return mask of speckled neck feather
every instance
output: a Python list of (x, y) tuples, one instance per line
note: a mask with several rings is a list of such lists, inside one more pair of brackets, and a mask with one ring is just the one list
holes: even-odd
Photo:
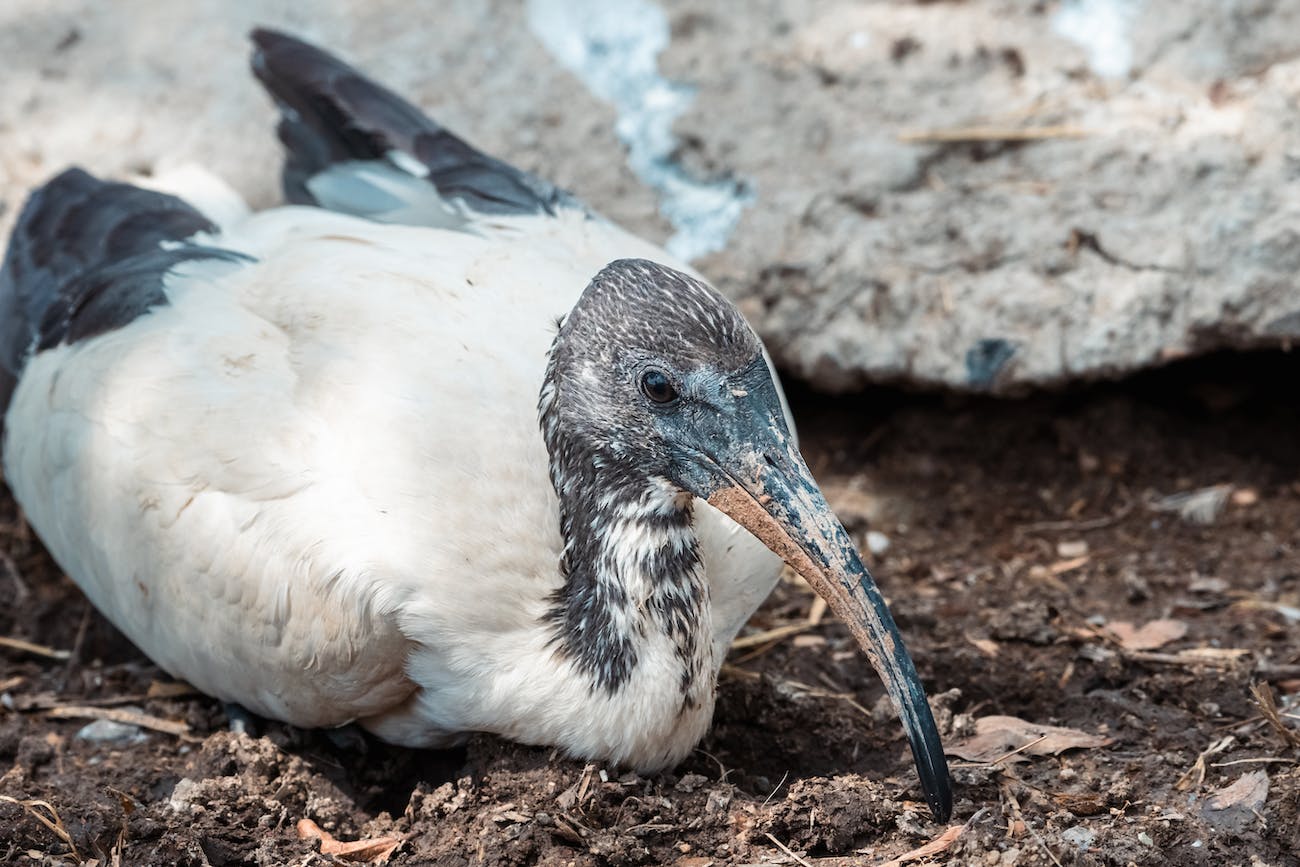
[(707, 621), (707, 587), (692, 522), (691, 497), (677, 490), (665, 480), (649, 478), (612, 463), (566, 435), (543, 405), (542, 426), (551, 461), (550, 476), (560, 501), (560, 528), (565, 544), (559, 567), (566, 583), (554, 596), (549, 614), (559, 652), (591, 676), (595, 687), (613, 693), (622, 689), (633, 676), (638, 663), (638, 645), (655, 629), (672, 640), (681, 666), (682, 701), (693, 706), (696, 685), (705, 673), (701, 654), (709, 648), (710, 636), (700, 634)]
[[(559, 499), (560, 527), (565, 545), (559, 567), (566, 583), (555, 593), (548, 617), (554, 623), (557, 651), (591, 676), (595, 687), (613, 695), (635, 678), (641, 649), (656, 633), (669, 639), (680, 667), (683, 707), (696, 707), (700, 690), (711, 687), (711, 641), (708, 588), (692, 523), (692, 496), (668, 481), (618, 459), (625, 449), (621, 442), (593, 442), (565, 426), (561, 406), (582, 384), (564, 382), (559, 360), (563, 326), (552, 347), (539, 402), (540, 426), (550, 458), (550, 477)], [(596, 279), (644, 279), (654, 264), (630, 260), (613, 264)], [(594, 356), (607, 350), (607, 346), (582, 348)], [(664, 269), (671, 280), (691, 279)], [(685, 288), (678, 296), (691, 300)], [(712, 313), (705, 304), (698, 309)]]

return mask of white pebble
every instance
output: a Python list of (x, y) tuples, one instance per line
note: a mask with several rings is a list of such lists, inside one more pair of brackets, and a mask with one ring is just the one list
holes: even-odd
[(201, 795), (200, 784), (187, 777), (177, 781), (168, 800), (168, 805), (172, 811), (182, 812), (189, 810), (194, 801)]
[(1080, 850), (1085, 851), (1092, 847), (1095, 839), (1095, 833), (1083, 826), (1075, 826), (1065, 830), (1061, 834), (1061, 839), (1074, 846)]
[(75, 737), (80, 740), (107, 743), (132, 741), (145, 738), (139, 727), (106, 719), (98, 719), (81, 728), (77, 733)]

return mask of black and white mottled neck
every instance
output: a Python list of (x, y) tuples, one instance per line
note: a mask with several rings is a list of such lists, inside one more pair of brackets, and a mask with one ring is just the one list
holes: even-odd
[(612, 694), (624, 688), (634, 678), (643, 644), (658, 633), (671, 641), (680, 670), (681, 693), (684, 707), (697, 707), (701, 688), (712, 690), (711, 640), (707, 585), (692, 522), (691, 497), (664, 479), (651, 477), (622, 466), (567, 436), (551, 409), (554, 389), (547, 387), (542, 396), (542, 429), (551, 458), (550, 475), (560, 503), (560, 528), (565, 544), (559, 567), (566, 583), (554, 595), (549, 617), (553, 622), (559, 651), (592, 678), (594, 687)]
[(539, 402), (540, 425), (549, 457), (550, 477), (558, 497), (564, 547), (560, 568), (565, 584), (556, 592), (549, 615), (560, 652), (591, 677), (594, 688), (612, 695), (639, 678), (655, 678), (662, 688), (670, 667), (680, 666), (680, 689), (684, 708), (698, 707), (705, 689), (711, 694), (715, 663), (708, 587), (693, 526), (692, 496), (668, 478), (680, 461), (680, 426), (668, 422), (670, 406), (653, 406), (637, 385), (648, 369), (685, 387), (688, 378), (717, 385), (732, 371), (745, 369), (761, 352), (757, 339), (737, 311), (711, 287), (687, 274), (647, 260), (623, 259), (609, 263), (592, 280), (560, 326), (550, 351)]

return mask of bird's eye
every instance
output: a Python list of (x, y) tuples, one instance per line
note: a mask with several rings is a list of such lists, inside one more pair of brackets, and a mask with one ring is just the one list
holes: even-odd
[(650, 369), (643, 373), (640, 380), (641, 391), (651, 400), (656, 403), (665, 404), (673, 401), (679, 396), (665, 372), (655, 369)]

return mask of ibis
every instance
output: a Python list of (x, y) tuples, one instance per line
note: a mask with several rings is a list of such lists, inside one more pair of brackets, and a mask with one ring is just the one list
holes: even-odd
[(69, 169), (33, 193), (20, 214), (0, 274), (0, 391), (5, 479), (47, 549), (99, 610), (163, 669), (210, 695), (303, 728), (356, 723), (385, 741), (413, 747), (446, 747), (482, 731), (648, 772), (678, 764), (704, 735), (713, 711), (717, 675), (730, 642), (789, 563), (844, 621), (883, 680), (904, 727), (932, 813), (946, 819), (952, 807), (948, 767), (925, 692), (881, 594), (802, 460), (778, 380), (759, 339), (734, 306), (685, 264), (614, 225), (556, 186), (483, 153), (332, 55), (282, 33), (255, 31), (252, 70), (279, 105), (287, 205), (252, 214), (196, 194), (190, 200)]

